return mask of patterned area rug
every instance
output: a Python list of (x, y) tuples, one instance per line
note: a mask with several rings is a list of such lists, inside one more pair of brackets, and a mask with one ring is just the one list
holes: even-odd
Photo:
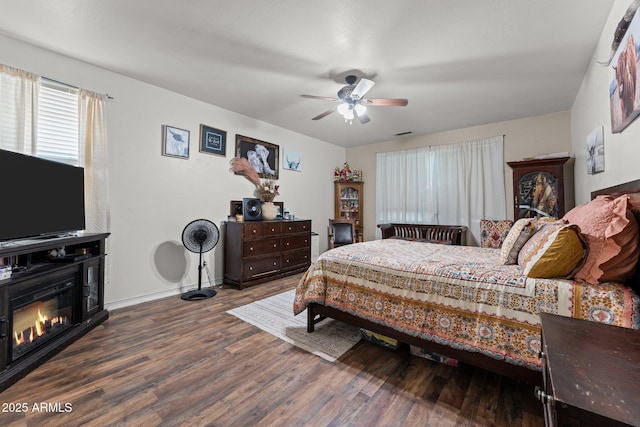
[(292, 290), (267, 298), (227, 311), (229, 313), (283, 340), (333, 363), (360, 340), (360, 336), (358, 327), (331, 319), (326, 319), (317, 324), (313, 333), (306, 332), (306, 312), (297, 316), (293, 315), (293, 302), (295, 290)]

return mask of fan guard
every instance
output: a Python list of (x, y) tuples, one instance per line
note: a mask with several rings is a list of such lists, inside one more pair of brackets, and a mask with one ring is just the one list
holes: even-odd
[(189, 223), (184, 229), (182, 235), (182, 242), (186, 249), (192, 252), (199, 254), (198, 279), (198, 289), (185, 292), (180, 297), (185, 300), (200, 300), (210, 298), (216, 295), (216, 291), (212, 289), (201, 289), (203, 264), (202, 259), (202, 254), (211, 250), (215, 247), (219, 239), (219, 231), (217, 226), (211, 221), (204, 219), (198, 219)]

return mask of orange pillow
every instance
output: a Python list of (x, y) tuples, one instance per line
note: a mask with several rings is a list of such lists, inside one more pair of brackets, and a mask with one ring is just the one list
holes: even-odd
[(589, 252), (584, 265), (575, 275), (576, 280), (592, 284), (602, 283), (608, 281), (624, 281), (633, 275), (639, 254), (638, 225), (631, 211), (631, 204), (628, 196), (621, 196), (614, 199), (610, 196), (599, 196), (590, 202), (576, 207), (568, 212), (563, 218), (579, 226), (589, 248)]

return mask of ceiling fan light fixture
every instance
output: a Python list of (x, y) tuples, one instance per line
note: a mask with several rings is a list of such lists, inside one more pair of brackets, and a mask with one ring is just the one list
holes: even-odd
[(349, 110), (349, 104), (345, 102), (343, 102), (337, 107), (337, 111), (342, 115), (344, 116)]
[(359, 103), (355, 105), (354, 110), (355, 108), (355, 113), (360, 116), (361, 115), (362, 115), (366, 112), (367, 108), (367, 107)]
[(352, 108), (349, 108), (343, 115), (346, 121), (347, 120), (353, 120), (354, 116), (354, 112)]

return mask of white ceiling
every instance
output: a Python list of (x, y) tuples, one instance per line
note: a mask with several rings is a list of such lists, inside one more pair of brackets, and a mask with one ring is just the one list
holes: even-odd
[[(171, 90), (294, 131), (346, 147), (394, 139), (399, 132), (431, 133), (570, 109), (614, 0), (387, 0), (260, 0), (176, 0), (0, 0), (0, 33)], [(310, 119), (334, 106), (332, 102), (300, 98), (300, 93), (333, 97), (342, 86), (346, 71), (356, 69), (376, 82), (367, 98), (409, 98), (408, 107), (369, 107), (370, 124), (347, 123), (336, 113), (314, 122)]]

